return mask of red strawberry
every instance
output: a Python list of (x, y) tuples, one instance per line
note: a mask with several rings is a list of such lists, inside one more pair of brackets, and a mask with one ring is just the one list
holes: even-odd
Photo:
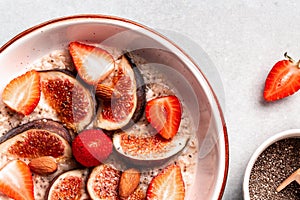
[(40, 95), (41, 91), (40, 86), (40, 77), (38, 72), (34, 70), (31, 70), (20, 76), (10, 81), (6, 86), (2, 94), (2, 98), (4, 103), (13, 110), (21, 114), (25, 115), (29, 115), (34, 110), (38, 103), (40, 99)]
[(85, 130), (75, 137), (75, 138), (72, 143), (72, 148), (73, 154), (76, 160), (81, 164), (86, 167), (91, 167), (96, 166), (100, 164), (107, 159), (112, 152), (112, 142), (110, 138), (100, 130), (96, 129), (91, 129), (89, 130)]
[(182, 176), (180, 167), (174, 164), (172, 164), (167, 167), (160, 172), (157, 176), (152, 179), (147, 190), (146, 200), (184, 200), (185, 196), (185, 187), (184, 182)]
[(16, 200), (33, 200), (34, 198), (33, 187), (33, 182), (31, 172), (27, 164), (19, 160), (13, 160), (8, 163), (1, 169), (0, 174), (0, 192)]
[(265, 101), (272, 101), (280, 99), (288, 96), (291, 95), (300, 89), (300, 61), (296, 62), (292, 59), (285, 53), (284, 55), (286, 59), (280, 61), (275, 64), (269, 73), (266, 80), (265, 84), (264, 93), (263, 93)]
[(148, 102), (147, 103), (145, 111), (146, 111), (146, 117), (147, 119), (150, 123), (160, 134), (163, 138), (168, 139), (169, 139), (176, 135), (177, 131), (178, 131), (181, 119), (181, 105), (179, 99), (175, 96), (170, 96), (160, 97), (153, 99)]
[(94, 85), (103, 80), (113, 71), (114, 67), (114, 60), (112, 56), (108, 52), (103, 49), (93, 46), (77, 42), (71, 42), (69, 45), (69, 51), (72, 57), (75, 66), (79, 75), (85, 82), (89, 84)]

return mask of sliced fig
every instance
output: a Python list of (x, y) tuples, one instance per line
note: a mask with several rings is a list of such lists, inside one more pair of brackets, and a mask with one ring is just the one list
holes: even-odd
[(130, 63), (127, 56), (122, 56), (116, 63), (116, 68), (114, 72), (110, 74), (110, 76), (104, 80), (101, 84), (112, 88), (120, 94), (120, 97), (116, 98), (112, 98), (110, 101), (102, 100), (97, 113), (97, 117), (95, 121), (95, 126), (107, 130), (116, 130), (129, 125), (139, 120), (142, 115), (144, 111), (145, 103), (145, 87), (142, 76), (138, 69), (134, 64)]
[(90, 199), (86, 191), (86, 181), (89, 173), (87, 169), (76, 169), (74, 170), (68, 171), (62, 174), (55, 178), (47, 192), (46, 197), (46, 199), (53, 200), (79, 200)]
[(125, 128), (126, 128), (139, 121), (143, 115), (145, 109), (146, 103), (146, 85), (145, 85), (143, 76), (140, 71), (135, 62), (132, 55), (129, 54), (131, 53), (125, 53), (124, 55), (127, 59), (131, 65), (133, 71), (135, 76), (136, 84), (137, 88), (136, 91), (137, 99), (137, 103), (135, 111), (130, 121), (126, 126)]
[(0, 144), (13, 137), (25, 131), (32, 129), (38, 129), (47, 130), (51, 132), (53, 132), (59, 135), (69, 142), (70, 143), (72, 139), (71, 136), (71, 135), (67, 129), (60, 123), (52, 120), (53, 119), (48, 119), (44, 118), (46, 119), (40, 119), (32, 121), (14, 128), (7, 132), (4, 136), (0, 137)]
[(92, 199), (103, 199), (118, 200), (118, 187), (120, 179), (121, 174), (122, 173), (110, 165), (106, 164), (102, 164), (94, 168), (91, 173), (88, 179), (87, 184), (87, 189), (89, 194)]
[(67, 140), (66, 140), (55, 132), (49, 130), (32, 128), (34, 129), (29, 129), (22, 132), (6, 140), (0, 144), (0, 153), (13, 158), (30, 159), (39, 157), (44, 156), (51, 156), (55, 158), (59, 161), (60, 160), (64, 160), (69, 158), (72, 156), (71, 149), (70, 145)]
[(86, 126), (90, 124), (92, 120), (95, 115), (95, 107), (96, 105), (94, 96), (91, 91), (83, 85), (73, 76), (62, 71), (54, 70), (48, 71), (41, 71), (41, 87), (47, 103), (55, 110), (59, 119), (69, 128), (77, 132), (83, 130)]
[(115, 133), (113, 137), (113, 142), (115, 150), (120, 154), (124, 161), (130, 164), (141, 166), (150, 166), (159, 165), (163, 164), (182, 151), (186, 145), (190, 137), (179, 134), (175, 136), (171, 139), (167, 140), (163, 138), (158, 134), (152, 135), (147, 135), (141, 136), (143, 135), (132, 134), (125, 132)]

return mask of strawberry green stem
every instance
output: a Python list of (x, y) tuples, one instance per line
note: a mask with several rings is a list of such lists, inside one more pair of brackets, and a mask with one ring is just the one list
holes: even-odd
[[(286, 51), (284, 54), (284, 57), (293, 63), (295, 63), (295, 62), (287, 53)], [(300, 67), (300, 59), (296, 64), (299, 69)]]
[(296, 62), (286, 53), (288, 52), (285, 52), (284, 55), (285, 58), (292, 62)]

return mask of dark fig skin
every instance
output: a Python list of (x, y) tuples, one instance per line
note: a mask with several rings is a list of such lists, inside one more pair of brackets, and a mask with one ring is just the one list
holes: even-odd
[(173, 155), (169, 157), (167, 157), (160, 159), (146, 159), (140, 160), (142, 159), (133, 158), (129, 157), (124, 154), (120, 153), (114, 146), (114, 156), (124, 162), (128, 168), (134, 168), (138, 169), (143, 172), (146, 171), (148, 171), (154, 167), (161, 166), (163, 166), (175, 160), (181, 153), (184, 149), (184, 148)]
[(57, 134), (62, 137), (67, 141), (70, 143), (72, 139), (70, 132), (59, 122), (49, 119), (43, 118), (45, 119), (38, 119), (27, 123), (16, 127), (8, 131), (4, 136), (0, 137), (0, 144), (17, 135), (31, 129), (40, 129), (49, 131)]
[(135, 63), (130, 53), (126, 52), (124, 55), (125, 57), (129, 62), (133, 70), (135, 77), (137, 89), (136, 91), (137, 99), (137, 103), (135, 111), (129, 123), (124, 127), (123, 128), (125, 129), (131, 126), (135, 123), (139, 121), (141, 118), (143, 116), (146, 104), (146, 87), (145, 85), (143, 76)]

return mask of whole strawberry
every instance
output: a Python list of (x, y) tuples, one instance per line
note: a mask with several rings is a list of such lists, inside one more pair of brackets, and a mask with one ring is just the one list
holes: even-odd
[(86, 167), (91, 167), (96, 166), (100, 164), (106, 160), (112, 152), (112, 148), (113, 148), (111, 139), (104, 133), (103, 134), (102, 130), (96, 129), (89, 129), (91, 130), (86, 130), (82, 131), (79, 135), (76, 136), (72, 143), (72, 147), (73, 155), (78, 162), (82, 165)]
[(296, 92), (300, 89), (300, 61), (297, 62), (295, 61), (285, 53), (284, 55), (286, 59), (277, 62), (273, 67), (269, 73), (266, 80), (265, 85), (263, 96), (266, 101), (273, 101), (284, 98), (295, 93)]

